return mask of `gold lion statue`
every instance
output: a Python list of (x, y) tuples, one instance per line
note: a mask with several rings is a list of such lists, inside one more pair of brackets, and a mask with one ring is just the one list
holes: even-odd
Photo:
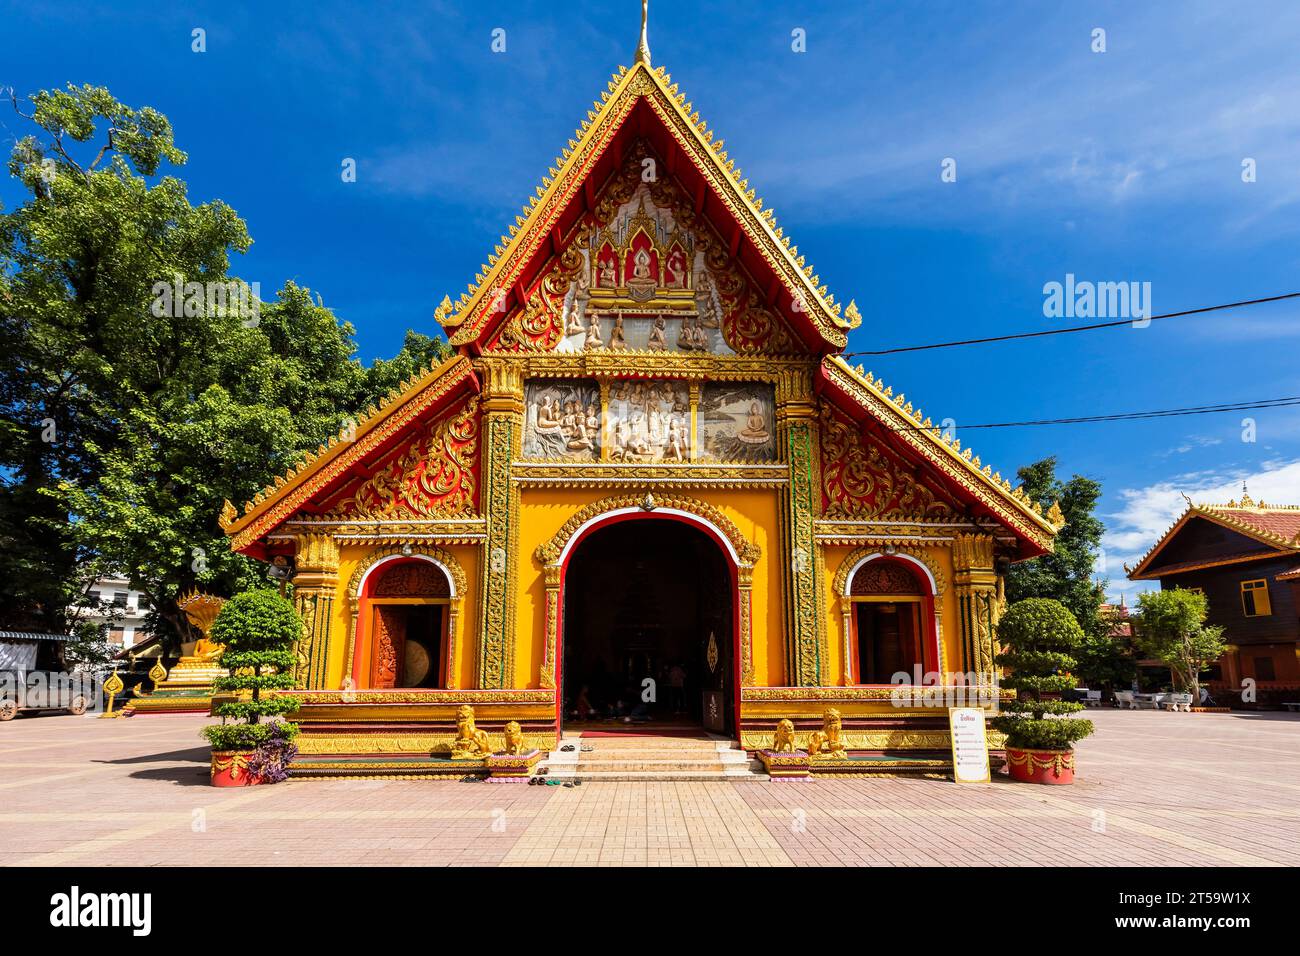
[(487, 732), (476, 729), (473, 708), (469, 705), (462, 705), (457, 712), (457, 736), (452, 746), (451, 759), (473, 759), (487, 756), (493, 752)]
[(783, 719), (778, 722), (774, 736), (772, 750), (774, 752), (792, 752), (796, 751), (794, 736), (794, 726), (791, 719)]
[(842, 717), (837, 708), (828, 708), (824, 713), (822, 730), (810, 735), (808, 750), (810, 756), (824, 755), (839, 759), (843, 759), (847, 757), (844, 744), (841, 739), (842, 727)]
[(516, 755), (526, 752), (521, 726), (517, 721), (511, 720), (504, 727), (505, 748), (504, 753), (508, 755)]

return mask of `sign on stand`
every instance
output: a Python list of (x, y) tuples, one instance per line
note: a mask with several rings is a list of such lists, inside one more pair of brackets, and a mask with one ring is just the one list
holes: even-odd
[(976, 708), (949, 708), (949, 718), (954, 781), (958, 783), (989, 783), (991, 779), (984, 709)]

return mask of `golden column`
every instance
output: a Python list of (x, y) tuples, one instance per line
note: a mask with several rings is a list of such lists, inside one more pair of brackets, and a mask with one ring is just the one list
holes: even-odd
[(330, 534), (309, 533), (296, 536), (296, 568), (294, 578), (294, 604), (303, 622), (303, 635), (295, 649), (297, 663), (294, 675), (300, 688), (323, 689), (326, 685), (326, 672), (338, 575), (339, 556), (336, 543)]
[(515, 365), (498, 359), (481, 359), (480, 366), (484, 383), (482, 405), (485, 438), (482, 454), (482, 495), (481, 508), (486, 521), (486, 538), (480, 578), (480, 641), (477, 685), (481, 688), (508, 688), (514, 686), (515, 630), (515, 591), (517, 584), (518, 517), (520, 496), (517, 484), (511, 480), (511, 465), (519, 455), (525, 412), (522, 371)]
[(991, 682), (995, 670), (994, 657), (996, 653), (996, 625), (1002, 609), (994, 560), (994, 543), (991, 535), (982, 532), (956, 535), (952, 551), (963, 664), (967, 673), (975, 673), (981, 683)]
[(821, 576), (822, 561), (814, 530), (814, 519), (820, 512), (821, 492), (816, 402), (810, 370), (801, 368), (785, 371), (778, 380), (776, 397), (778, 438), (788, 463), (789, 480), (783, 492), (780, 513), (787, 642), (786, 657), (786, 682), (796, 686), (820, 686), (829, 675), (823, 673), (826, 604)]

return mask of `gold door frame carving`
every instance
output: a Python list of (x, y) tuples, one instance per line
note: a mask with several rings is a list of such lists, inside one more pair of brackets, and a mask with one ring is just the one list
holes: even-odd
[(940, 674), (947, 672), (943, 640), (942, 611), (942, 598), (948, 585), (941, 568), (933, 558), (919, 549), (903, 548), (882, 549), (868, 546), (854, 550), (841, 562), (834, 579), (833, 588), (841, 607), (842, 617), (843, 666), (844, 674), (842, 681), (843, 686), (854, 686), (851, 662), (853, 632), (852, 611), (854, 603), (850, 592), (853, 579), (859, 570), (873, 560), (888, 558), (900, 559), (917, 567), (930, 584), (937, 649), (936, 663)]
[(347, 593), (350, 615), (350, 629), (343, 678), (345, 682), (352, 678), (354, 664), (359, 648), (359, 630), (358, 625), (361, 595), (365, 582), (373, 572), (383, 565), (396, 560), (413, 559), (427, 561), (440, 569), (447, 578), (451, 598), (429, 603), (445, 603), (447, 608), (445, 625), (446, 631), (446, 682), (448, 690), (457, 688), (457, 676), (455, 666), (456, 642), (456, 629), (467, 586), (467, 578), (458, 560), (445, 549), (424, 545), (417, 548), (408, 545), (381, 548), (372, 551), (358, 564), (349, 581)]
[(735, 619), (741, 660), (741, 686), (752, 686), (754, 682), (752, 642), (752, 586), (754, 566), (761, 556), (761, 549), (746, 538), (729, 518), (707, 502), (684, 496), (657, 496), (647, 492), (640, 495), (611, 496), (589, 504), (571, 516), (551, 539), (537, 548), (535, 558), (543, 567), (546, 592), (544, 657), (541, 667), (541, 688), (556, 689), (556, 664), (560, 618), (562, 571), (570, 549), (588, 530), (616, 516), (641, 512), (649, 516), (658, 512), (688, 519), (690, 523), (704, 526), (723, 543), (736, 573)]

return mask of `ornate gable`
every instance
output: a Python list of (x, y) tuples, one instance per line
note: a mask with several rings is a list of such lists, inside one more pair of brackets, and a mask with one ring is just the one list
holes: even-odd
[[(738, 170), (663, 69), (639, 60), (630, 70), (622, 67), (557, 162), (466, 292), (454, 303), (446, 297), (435, 313), (454, 345), (547, 349), (560, 338), (558, 316), (572, 318), (572, 301), (581, 281), (590, 308), (644, 305), (648, 295), (666, 306), (675, 300), (688, 312), (693, 302), (706, 307), (711, 294), (696, 277), (707, 272), (711, 281), (724, 278), (731, 268), (746, 278), (743, 286), (716, 289), (724, 316), (700, 315), (700, 320), (726, 321), (734, 350), (805, 350), (818, 354), (844, 347), (857, 310), (842, 311)], [(642, 200), (653, 225), (635, 222)], [(788, 345), (777, 330), (792, 333)]]
[(239, 509), (227, 502), (220, 519), (221, 528), (231, 537), (231, 549), (263, 558), (267, 556), (266, 537), (285, 523), (303, 515), (320, 517), (331, 507), (350, 514), (374, 511), (396, 517), (463, 514), (472, 511), (476, 503), (478, 418), (476, 411), (480, 382), (471, 362), (460, 355), (412, 379), (364, 415), (361, 421), (305, 458)]
[(644, 138), (632, 143), (620, 168), (609, 178), (591, 209), (583, 212), (570, 229), (558, 253), (549, 258), (523, 304), (512, 309), (487, 340), (491, 351), (626, 351), (728, 354), (784, 354), (804, 350), (782, 316), (766, 305), (764, 296), (718, 230), (695, 210), (694, 203)]
[(477, 397), (471, 398), (435, 419), (403, 447), (396, 450), (374, 468), (369, 476), (352, 484), (327, 509), (329, 517), (341, 519), (422, 519), (475, 514), (477, 500), (479, 415)]
[(1056, 504), (1046, 512), (957, 441), (947, 436), (904, 397), (870, 375), (854, 369), (837, 356), (827, 356), (821, 363), (818, 391), (836, 410), (823, 412), (823, 460), (823, 500), (828, 508), (867, 521), (879, 514), (909, 513), (943, 521), (949, 514), (964, 518), (992, 519), (1017, 536), (1019, 557), (1029, 558), (1052, 550), (1052, 538), (1065, 522)]

